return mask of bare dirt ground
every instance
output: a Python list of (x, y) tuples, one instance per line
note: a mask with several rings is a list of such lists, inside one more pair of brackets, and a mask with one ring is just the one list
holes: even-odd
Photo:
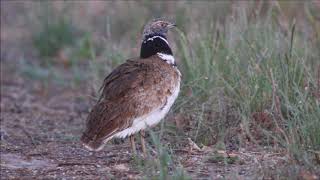
[[(26, 79), (4, 62), (1, 69), (1, 179), (85, 179), (134, 179), (149, 178), (156, 175), (157, 171), (151, 173), (146, 171), (147, 167), (138, 166), (130, 151), (128, 139), (119, 144), (109, 143), (102, 152), (92, 153), (83, 148), (79, 141), (84, 125), (86, 116), (92, 103), (87, 95), (89, 91), (85, 88), (64, 88), (51, 84), (44, 88), (41, 82)], [(184, 147), (173, 150), (175, 161), (180, 164), (192, 179), (275, 179), (286, 177), (286, 174), (295, 174), (302, 179), (317, 179), (319, 176), (291, 163), (288, 159), (285, 152), (277, 151), (250, 146), (234, 151), (227, 152), (223, 151), (217, 151), (214, 146), (200, 149), (187, 142), (183, 142)], [(152, 152), (153, 147), (150, 142), (148, 147), (152, 155), (141, 161), (157, 161), (157, 153)]]

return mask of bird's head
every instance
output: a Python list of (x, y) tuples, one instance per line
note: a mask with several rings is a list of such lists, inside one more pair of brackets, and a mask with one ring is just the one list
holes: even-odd
[(166, 37), (168, 30), (174, 27), (176, 27), (175, 23), (173, 23), (163, 18), (159, 18), (157, 19), (151, 20), (150, 22), (145, 25), (143, 32), (143, 39), (148, 36), (154, 34), (162, 35), (162, 36)]

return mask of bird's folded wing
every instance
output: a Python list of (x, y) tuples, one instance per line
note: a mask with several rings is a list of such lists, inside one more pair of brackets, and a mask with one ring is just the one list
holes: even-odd
[(175, 86), (175, 79), (178, 76), (175, 71), (169, 68), (169, 65), (158, 60), (149, 60), (129, 60), (115, 69), (110, 75), (106, 77), (103, 84), (101, 97), (97, 104), (94, 106), (88, 117), (87, 124), (87, 128), (85, 135), (92, 140), (101, 139), (105, 139), (122, 130), (131, 126), (134, 119), (140, 117), (164, 106), (169, 95), (170, 96)]

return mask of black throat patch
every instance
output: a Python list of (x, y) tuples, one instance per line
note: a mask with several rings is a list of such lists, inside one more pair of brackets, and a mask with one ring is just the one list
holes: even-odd
[(140, 54), (140, 58), (147, 58), (158, 53), (162, 53), (170, 55), (172, 55), (172, 51), (169, 45), (167, 44), (166, 39), (163, 35), (156, 34), (152, 34), (147, 36), (146, 36), (142, 43), (141, 48)]

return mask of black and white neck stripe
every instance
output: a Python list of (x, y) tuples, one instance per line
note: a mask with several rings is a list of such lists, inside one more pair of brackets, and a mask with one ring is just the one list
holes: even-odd
[(158, 53), (169, 55), (173, 55), (172, 51), (165, 36), (158, 34), (152, 34), (147, 36), (146, 36), (143, 41), (141, 46), (140, 57), (141, 58), (147, 58)]

